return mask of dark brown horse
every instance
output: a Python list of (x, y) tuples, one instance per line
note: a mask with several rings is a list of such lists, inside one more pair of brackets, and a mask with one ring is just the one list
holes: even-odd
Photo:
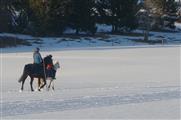
[(30, 83), (31, 91), (34, 91), (33, 86), (33, 82), (34, 78), (38, 78), (38, 80), (39, 82), (41, 78), (43, 80), (43, 84), (37, 89), (40, 91), (40, 89), (44, 87), (46, 84), (45, 72), (44, 71), (43, 64), (42, 67), (39, 69), (41, 69), (38, 74), (34, 72), (34, 64), (28, 64), (24, 66), (23, 74), (22, 75), (18, 81), (18, 82), (22, 82), (21, 89), (22, 92), (24, 88), (24, 83), (27, 77), (29, 76), (31, 80), (30, 79)]
[(52, 57), (51, 59), (52, 56), (49, 56), (45, 57), (43, 61), (44, 61), (42, 65), (39, 65), (38, 70), (34, 70), (36, 69), (34, 68), (38, 69), (37, 68), (36, 66), (35, 68), (35, 64), (28, 64), (24, 66), (23, 74), (22, 75), (18, 81), (20, 84), (22, 81), (21, 90), (22, 92), (24, 88), (24, 83), (27, 77), (29, 76), (31, 78), (30, 83), (31, 91), (34, 91), (33, 86), (33, 82), (34, 78), (38, 78), (38, 82), (40, 85), (40, 79), (44, 80), (43, 81), (43, 85), (42, 83), (41, 86), (39, 86), (38, 90), (40, 91), (46, 84), (46, 80), (45, 69), (47, 65), (48, 63), (49, 65), (49, 61), (52, 61)]

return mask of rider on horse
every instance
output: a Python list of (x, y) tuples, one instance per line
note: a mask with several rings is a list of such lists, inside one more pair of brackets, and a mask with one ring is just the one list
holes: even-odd
[(50, 77), (54, 79), (55, 79), (55, 74), (56, 72), (53, 68), (53, 64), (52, 55), (50, 55), (46, 56), (43, 60), (39, 51), (41, 50), (38, 48), (37, 47), (34, 51), (33, 55), (34, 63), (34, 72), (35, 76), (36, 74), (38, 75), (41, 71), (43, 67), (42, 63), (46, 63), (44, 65), (45, 69), (44, 67), (45, 71), (45, 75), (46, 77)]
[[(24, 83), (27, 77), (29, 76), (31, 80), (30, 79), (30, 83), (31, 91), (34, 91), (33, 86), (33, 82), (34, 78), (38, 78), (38, 83), (39, 85), (38, 90), (40, 91), (46, 84), (46, 79), (47, 77), (51, 77), (53, 79), (55, 76), (56, 71), (59, 67), (60, 69), (59, 62), (56, 62), (54, 66), (53, 64), (52, 55), (49, 55), (47, 56), (42, 60), (41, 56), (39, 52), (39, 48), (36, 48), (33, 55), (34, 60), (34, 64), (26, 64), (24, 67), (23, 73), (19, 79), (18, 82), (22, 83), (21, 90), (19, 91), (23, 91), (24, 87)], [(52, 75), (50, 76), (46, 73), (50, 72), (51, 70)], [(42, 85), (40, 85), (40, 79), (42, 79), (43, 80)], [(53, 90), (53, 87), (52, 88)]]
[(35, 49), (33, 54), (34, 64), (41, 64), (42, 62), (42, 58), (40, 52), (39, 53), (40, 49), (39, 48), (35, 48)]
[(39, 51), (41, 50), (39, 48), (35, 48), (33, 55), (33, 58), (34, 62), (33, 60), (34, 68), (34, 73), (36, 74), (40, 74), (41, 68), (42, 66), (43, 68), (42, 64), (43, 60)]

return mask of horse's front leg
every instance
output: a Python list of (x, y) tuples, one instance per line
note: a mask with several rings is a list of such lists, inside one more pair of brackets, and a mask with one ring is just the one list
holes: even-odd
[(34, 91), (33, 86), (33, 77), (31, 77), (30, 83), (31, 91)]
[(39, 79), (38, 77), (38, 91), (40, 91), (41, 81), (40, 77)]
[(42, 89), (46, 84), (46, 78), (43, 78), (43, 85), (39, 88)]
[(21, 91), (23, 91), (24, 87), (24, 84), (25, 80), (22, 81)]
[(41, 82), (40, 78), (38, 78), (38, 88), (40, 88)]

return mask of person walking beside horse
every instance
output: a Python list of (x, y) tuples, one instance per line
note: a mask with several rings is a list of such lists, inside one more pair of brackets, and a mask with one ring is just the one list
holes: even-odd
[[(49, 90), (52, 83), (54, 79), (57, 79), (55, 77), (56, 71), (59, 67), (60, 69), (59, 62), (56, 62), (54, 66), (53, 62), (52, 55), (49, 55), (45, 57), (44, 60), (45, 61), (47, 61), (47, 64), (45, 66), (46, 71), (45, 69), (46, 77), (46, 79), (50, 81), (48, 86), (48, 90)], [(53, 91), (54, 89), (54, 84), (52, 87)]]

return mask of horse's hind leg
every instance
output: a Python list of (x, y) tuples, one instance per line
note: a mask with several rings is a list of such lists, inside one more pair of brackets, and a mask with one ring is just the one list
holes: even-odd
[(33, 78), (31, 78), (30, 83), (31, 91), (34, 91), (33, 86)]
[(24, 75), (22, 75), (18, 81), (18, 82), (22, 82), (20, 93), (22, 90), (23, 92), (24, 86), (25, 81), (28, 76), (29, 75), (25, 72), (25, 68), (23, 74)]
[(21, 91), (23, 91), (24, 87), (24, 84), (25, 80), (22, 81)]
[(39, 79), (38, 77), (38, 91), (40, 91), (41, 81), (40, 77)]

